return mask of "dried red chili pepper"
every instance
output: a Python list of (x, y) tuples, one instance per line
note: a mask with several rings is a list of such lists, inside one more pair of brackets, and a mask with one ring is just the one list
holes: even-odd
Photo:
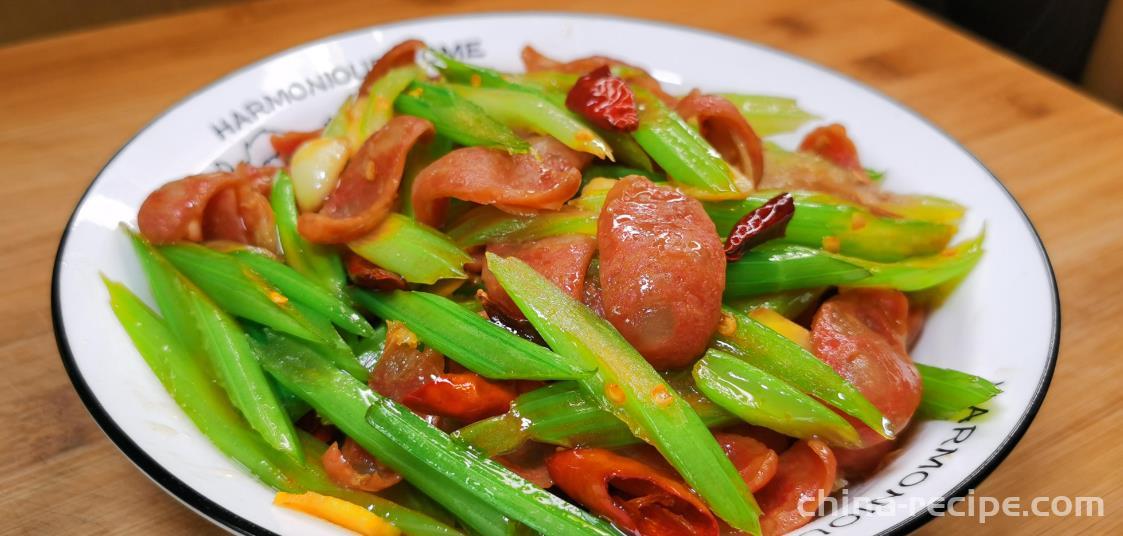
[(415, 412), (470, 421), (475, 421), (507, 412), (515, 398), (515, 391), (511, 385), (492, 382), (474, 373), (446, 373), (433, 376), (426, 382), (403, 398), (402, 403)]
[(399, 275), (380, 267), (353, 253), (347, 252), (345, 259), (346, 270), (351, 281), (356, 285), (363, 288), (379, 291), (403, 290), (407, 288), (407, 282)]
[(783, 237), (788, 223), (792, 218), (795, 209), (793, 197), (788, 193), (782, 193), (768, 200), (765, 204), (750, 212), (740, 219), (730, 232), (725, 244), (725, 253), (727, 261), (735, 261), (741, 258), (745, 252), (769, 240)]
[(860, 163), (856, 147), (848, 135), (845, 127), (839, 124), (833, 124), (816, 128), (805, 136), (799, 147), (799, 151), (811, 152), (843, 168), (859, 171), (863, 169)]
[(602, 65), (579, 78), (567, 95), (566, 102), (567, 108), (581, 115), (598, 127), (610, 130), (631, 132), (638, 128), (638, 115), (634, 94), (623, 80), (612, 75), (608, 65)]

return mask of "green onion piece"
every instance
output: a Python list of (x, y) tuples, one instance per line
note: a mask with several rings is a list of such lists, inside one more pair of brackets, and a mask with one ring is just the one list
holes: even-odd
[(853, 284), (869, 276), (872, 272), (852, 259), (832, 255), (824, 251), (795, 245), (768, 243), (747, 252), (740, 260), (728, 264), (725, 297), (729, 299), (797, 289)]
[(1003, 391), (987, 379), (956, 370), (935, 367), (918, 363), (914, 363), (920, 374), (922, 385), (922, 393), (918, 412), (920, 416), (931, 419), (949, 420), (957, 417), (973, 406), (979, 406)]
[(623, 338), (614, 328), (586, 306), (570, 297), (520, 260), (487, 254), (488, 266), (512, 299), (553, 349), (561, 355), (577, 363), (595, 366), (598, 373), (578, 380), (584, 392), (628, 425), (634, 435), (654, 445), (721, 518), (738, 530), (759, 534), (759, 509), (745, 483), (698, 416), (689, 405)]
[(550, 351), (488, 321), (451, 300), (435, 294), (413, 291), (395, 291), (387, 293), (375, 293), (358, 290), (352, 294), (360, 304), (382, 318), (403, 322), (425, 344), (471, 370), (485, 377), (495, 379), (523, 379), (546, 380), (575, 379), (589, 375), (595, 367), (576, 364)]
[(739, 312), (748, 313), (757, 308), (763, 308), (770, 309), (789, 319), (796, 319), (802, 315), (818, 303), (826, 290), (823, 286), (818, 288), (793, 290), (726, 301), (726, 305)]
[(468, 146), (480, 146), (499, 149), (512, 153), (527, 153), (530, 148), (529, 144), (518, 136), (510, 129), (490, 116), (477, 105), (459, 96), (447, 87), (418, 81), (414, 81), (395, 101), (395, 107), (399, 112), (423, 118), (432, 122), (438, 133), (451, 139), (457, 143)]
[(805, 438), (819, 435), (833, 445), (856, 448), (860, 444), (857, 431), (841, 417), (814, 399), (774, 376), (728, 353), (711, 349), (693, 367), (693, 374), (698, 387), (709, 399), (748, 423), (765, 427), (792, 437)]
[(308, 322), (285, 296), (267, 283), (262, 277), (235, 258), (196, 244), (186, 243), (160, 247), (160, 253), (191, 281), (200, 288), (224, 310), (234, 315), (257, 322), (308, 340), (318, 340), (317, 336), (310, 327)]
[[(648, 174), (655, 174), (653, 162), (643, 148), (629, 133), (614, 131), (593, 127), (593, 129), (609, 146), (616, 162), (624, 166), (643, 171)], [(564, 95), (561, 95), (562, 100), (564, 104)]]
[(596, 235), (598, 213), (581, 210), (564, 210), (528, 216), (513, 215), (490, 206), (480, 206), (469, 210), (449, 229), (448, 234), (458, 247), (466, 249), (493, 241), (525, 241), (568, 234)]
[(346, 284), (346, 277), (341, 260), (337, 252), (325, 246), (308, 242), (299, 233), (297, 227), (298, 212), (291, 178), (285, 171), (281, 170), (274, 181), (270, 201), (275, 217), (286, 263), (297, 271), (315, 281), (338, 297), (343, 297)]
[[(819, 248), (832, 241), (840, 254), (879, 261), (896, 261), (910, 257), (937, 254), (945, 248), (956, 233), (956, 225), (928, 221), (877, 216), (865, 208), (826, 194), (805, 192), (794, 192), (796, 210), (786, 229), (784, 237), (775, 241)], [(728, 233), (745, 214), (762, 205), (779, 192), (762, 192), (753, 192), (745, 200), (704, 203), (705, 208), (722, 236)]]
[(287, 352), (278, 352), (263, 360), (263, 364), (278, 381), (310, 403), (320, 415), (329, 420), (381, 461), (454, 514), (475, 533), (490, 536), (506, 535), (512, 528), (508, 516), (549, 534), (618, 534), (608, 525), (532, 485), (466, 446), (456, 442), (396, 403), (371, 390), (361, 382), (332, 367), (308, 348), (300, 349), (301, 341), (267, 330), (267, 339), (279, 338), (296, 347)]
[(551, 136), (572, 149), (590, 154), (598, 158), (612, 160), (613, 156), (608, 144), (575, 114), (563, 106), (559, 106), (545, 97), (534, 92), (515, 89), (505, 89), (459, 85), (448, 85), (448, 89), (483, 109), (487, 114), (509, 127), (518, 130), (526, 130)]
[(286, 296), (332, 321), (332, 323), (349, 332), (366, 337), (372, 336), (374, 332), (370, 324), (345, 301), (334, 295), (299, 272), (281, 262), (276, 261), (263, 255), (247, 251), (239, 251), (232, 254)]
[(726, 307), (724, 313), (732, 316), (736, 323), (735, 331), (730, 335), (717, 334), (714, 343), (714, 347), (729, 353), (840, 410), (864, 423), (884, 437), (892, 438), (895, 432), (890, 428), (889, 422), (875, 406), (851, 384), (813, 354), (781, 334), (746, 315)]
[(720, 94), (734, 104), (760, 137), (793, 132), (809, 121), (819, 118), (809, 113), (799, 107), (795, 99), (772, 96), (750, 95), (726, 93)]
[(661, 166), (673, 181), (690, 189), (691, 193), (701, 198), (739, 198), (744, 196), (732, 169), (710, 145), (676, 113), (656, 98), (645, 92), (637, 90), (637, 99), (639, 107), (639, 127), (632, 135), (657, 164)]
[(443, 279), (465, 279), (467, 275), (463, 268), (464, 264), (471, 262), (471, 258), (445, 235), (404, 215), (393, 213), (370, 235), (348, 244), (351, 250), (360, 256), (385, 269), (397, 273), (411, 283), (431, 284)]
[[(231, 401), (245, 417), (249, 423), (271, 447), (299, 459), (303, 456), (292, 425), (284, 408), (260, 367), (244, 333), (235, 321), (197, 288), (189, 282), (150, 244), (138, 235), (133, 234), (133, 244), (151, 284), (168, 289), (180, 295), (166, 304), (185, 307), (177, 315), (176, 321), (187, 321), (198, 330), (200, 345), (198, 349), (209, 359)], [(168, 283), (179, 278), (179, 283)]]

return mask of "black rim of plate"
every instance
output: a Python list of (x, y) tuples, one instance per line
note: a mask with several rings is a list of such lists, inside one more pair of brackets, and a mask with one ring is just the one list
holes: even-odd
[[(51, 305), (55, 340), (63, 364), (69, 378), (83, 403), (101, 429), (123, 454), (147, 476), (181, 503), (213, 522), (238, 533), (250, 535), (271, 535), (275, 533), (244, 518), (196, 491), (154, 460), (120, 428), (99, 401), (81, 374), (69, 345), (62, 316), (59, 283), (62, 256), (77, 212), (107, 168), (126, 147), (166, 115), (197, 95), (245, 72), (283, 56), (352, 35), (426, 22), (504, 17), (546, 17), (562, 19), (600, 19), (652, 26), (713, 37), (774, 54), (844, 79), (876, 95), (888, 103), (922, 122), (977, 163), (995, 183), (1018, 210), (1023, 222), (1034, 238), (1051, 285), (1054, 324), (1050, 340), (1048, 363), (1039, 380), (1030, 403), (1011, 432), (986, 460), (947, 494), (943, 500), (962, 496), (979, 484), (1003, 461), (1025, 434), (1045, 399), (1058, 359), (1061, 324), (1061, 312), (1058, 286), (1051, 262), (1039, 234), (1021, 205), (1000, 180), (976, 157), (956, 140), (923, 116), (880, 91), (858, 80), (788, 52), (720, 33), (661, 21), (614, 15), (549, 11), (509, 11), (425, 17), (404, 20), (343, 32), (294, 46), (237, 69), (192, 92), (156, 116), (121, 146), (99, 171), (81, 196), (66, 224), (57, 250), (52, 274)], [(879, 536), (908, 534), (933, 518), (926, 508), (882, 532)]]

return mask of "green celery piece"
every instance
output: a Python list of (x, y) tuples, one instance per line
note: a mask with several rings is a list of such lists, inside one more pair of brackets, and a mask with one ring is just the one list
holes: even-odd
[(809, 121), (819, 118), (807, 112), (799, 107), (795, 99), (773, 96), (751, 95), (728, 93), (720, 94), (734, 104), (759, 136), (768, 136), (793, 132)]
[(849, 284), (850, 286), (871, 287), (889, 287), (905, 291), (918, 291), (938, 286), (964, 277), (971, 271), (981, 258), (984, 251), (982, 246), (985, 236), (985, 231), (976, 237), (963, 242), (940, 253), (925, 257), (916, 257), (893, 263), (883, 263), (839, 256), (836, 257), (866, 268), (871, 274), (867, 277)]
[(485, 377), (495, 379), (559, 380), (581, 378), (593, 372), (594, 367), (574, 363), (497, 325), (466, 309), (456, 302), (438, 295), (419, 291), (398, 291), (379, 293), (357, 290), (352, 294), (360, 304), (381, 318), (403, 322), (425, 344), (467, 368)]
[(987, 379), (956, 370), (935, 367), (918, 363), (914, 363), (920, 374), (922, 384), (921, 399), (917, 412), (920, 416), (931, 419), (951, 420), (960, 415), (971, 407), (984, 403), (1003, 391)]
[(141, 355), (159, 380), (203, 435), (224, 454), (248, 470), (265, 484), (279, 490), (297, 493), (308, 490), (337, 497), (364, 506), (410, 534), (433, 536), (461, 534), (456, 530), (428, 517), (371, 494), (347, 490), (334, 485), (317, 464), (325, 446), (306, 434), (298, 433), (298, 439), (308, 456), (304, 464), (272, 449), (260, 436), (250, 429), (205, 367), (191, 356), (162, 319), (126, 288), (103, 277), (110, 294), (111, 307)]
[(656, 163), (660, 165), (677, 184), (689, 188), (693, 194), (699, 197), (744, 197), (732, 169), (698, 132), (694, 130), (676, 113), (656, 98), (641, 90), (637, 90), (637, 99), (639, 106), (639, 128), (631, 134)]
[(813, 354), (788, 338), (744, 314), (725, 307), (724, 312), (735, 320), (737, 326), (731, 335), (716, 334), (713, 346), (737, 357), (859, 420), (884, 437), (891, 439), (895, 434), (886, 418), (860, 391)]
[(343, 297), (346, 284), (346, 277), (340, 255), (331, 248), (308, 242), (300, 234), (297, 228), (298, 212), (291, 178), (285, 171), (281, 170), (274, 181), (270, 198), (270, 202), (277, 224), (278, 232), (286, 263), (297, 271), (315, 281), (338, 297)]
[(587, 184), (591, 179), (598, 178), (606, 178), (617, 179), (632, 175), (637, 175), (645, 177), (654, 182), (665, 182), (666, 178), (658, 173), (648, 170), (617, 165), (593, 164), (585, 168), (583, 172), (583, 182)]
[(694, 365), (693, 373), (697, 386), (710, 400), (749, 423), (765, 427), (792, 437), (805, 438), (820, 436), (831, 444), (846, 447), (860, 446), (858, 432), (841, 417), (814, 399), (776, 377), (728, 353), (712, 349)]
[(358, 101), (354, 95), (349, 95), (340, 106), (324, 128), (321, 137), (342, 138), (348, 137), (348, 133), (351, 129), (351, 112), (358, 103)]
[(487, 498), (498, 509), (508, 516), (543, 534), (560, 535), (591, 535), (620, 536), (620, 532), (609, 523), (557, 497), (529, 482), (479, 451), (462, 442), (456, 440), (423, 420), (407, 408), (392, 400), (385, 398), (373, 403), (367, 414), (367, 422), (389, 441), (399, 441), (424, 454), (416, 457), (435, 471), (442, 471), (452, 479), (464, 482), (464, 487), (482, 498)]
[(759, 517), (760, 511), (745, 483), (699, 417), (690, 406), (623, 338), (614, 328), (586, 306), (573, 299), (520, 260), (487, 254), (487, 264), (508, 294), (552, 348), (561, 355), (578, 363), (596, 366), (597, 373), (577, 381), (585, 393), (628, 425), (634, 435), (654, 445), (721, 518), (735, 528), (755, 534), (760, 534)]
[[(937, 254), (946, 247), (957, 231), (956, 225), (928, 221), (877, 216), (868, 209), (826, 194), (806, 192), (793, 192), (795, 212), (787, 226), (784, 237), (775, 241), (817, 248), (823, 247), (825, 240), (837, 241), (838, 252), (844, 255), (879, 261), (898, 261), (909, 257)], [(727, 234), (744, 215), (764, 204), (767, 200), (781, 192), (757, 191), (744, 200), (703, 203), (721, 235)]]
[(318, 340), (317, 336), (310, 327), (307, 319), (289, 302), (288, 298), (270, 285), (258, 274), (235, 258), (197, 244), (186, 243), (160, 247), (160, 253), (223, 309), (233, 315), (260, 323), (308, 340)]
[(284, 490), (295, 490), (294, 481), (270, 460), (287, 456), (276, 456), (276, 451), (265, 443), (262, 437), (248, 427), (225, 393), (213, 379), (203, 361), (195, 358), (178, 339), (168, 324), (123, 285), (101, 276), (109, 293), (112, 309), (141, 356), (168, 392), (196, 426), (218, 449), (248, 470), (269, 486)]
[(770, 309), (789, 319), (794, 319), (798, 318), (818, 303), (826, 290), (825, 286), (817, 288), (792, 290), (726, 301), (726, 305), (739, 312), (750, 313), (753, 309), (762, 308)]
[[(574, 382), (558, 382), (524, 394), (517, 398), (511, 414), (518, 418), (531, 440), (567, 447), (589, 446), (611, 448), (629, 445), (640, 442), (622, 421), (600, 407), (595, 400), (590, 399)], [(738, 418), (712, 402), (698, 391), (688, 371), (681, 374), (668, 376), (667, 381), (681, 397), (685, 399), (706, 426), (712, 428), (737, 423)]]
[(247, 337), (235, 320), (197, 289), (188, 286), (188, 292), (193, 304), (195, 315), (204, 338), (204, 347), (221, 384), (234, 406), (238, 408), (248, 422), (273, 448), (289, 454), (298, 459), (303, 459), (303, 453), (295, 436), (295, 431), (285, 409), (261, 367)]
[(447, 87), (459, 96), (477, 105), (489, 115), (507, 126), (517, 130), (527, 130), (541, 134), (547, 134), (574, 150), (587, 153), (601, 159), (613, 160), (613, 156), (609, 145), (598, 135), (577, 115), (563, 106), (559, 106), (547, 98), (534, 92), (512, 89), (489, 88), (454, 84)]
[(191, 354), (198, 355), (203, 351), (202, 335), (198, 327), (186, 289), (187, 283), (161, 254), (138, 233), (122, 227), (128, 236), (137, 255), (157, 305), (162, 312), (176, 340)]
[(357, 335), (367, 337), (372, 336), (374, 332), (370, 324), (346, 302), (294, 269), (281, 262), (250, 251), (240, 251), (231, 254), (251, 269), (286, 296), (325, 317), (341, 328)]
[(466, 249), (493, 241), (525, 241), (568, 234), (596, 235), (598, 213), (581, 210), (564, 210), (542, 213), (530, 216), (519, 216), (504, 212), (491, 206), (480, 206), (469, 210), (449, 229), (448, 235), (458, 247)]
[[(477, 421), (457, 430), (450, 435), (454, 438), (464, 442), (490, 457), (500, 456), (515, 451), (532, 438), (527, 432), (527, 423), (514, 413), (509, 412), (504, 414)], [(615, 420), (611, 415), (607, 415), (610, 419)]]
[(373, 233), (347, 245), (353, 252), (379, 266), (400, 275), (411, 283), (432, 284), (443, 279), (463, 279), (468, 276), (462, 267), (473, 260), (444, 234), (413, 219), (393, 212)]
[(393, 105), (398, 96), (408, 87), (411, 82), (424, 77), (424, 74), (418, 66), (406, 66), (392, 69), (386, 72), (383, 76), (372, 83), (368, 90), (366, 105), (360, 119), (359, 131), (363, 141), (388, 123), (393, 115)]
[[(474, 532), (486, 536), (506, 535), (513, 529), (510, 517), (552, 534), (582, 533), (619, 534), (607, 524), (596, 519), (527, 482), (464, 445), (458, 445), (405, 408), (371, 390), (364, 384), (330, 365), (309, 348), (302, 351), (271, 354), (263, 360), (263, 365), (278, 381), (310, 403), (321, 416), (329, 420), (385, 464), (450, 511)], [(368, 412), (385, 417), (376, 419), (377, 428), (367, 421)], [(287, 337), (278, 332), (266, 331), (267, 337)], [(441, 446), (433, 451), (432, 442), (441, 442)], [(288, 337), (292, 344), (301, 345), (301, 341)]]
[(177, 294), (174, 298), (157, 303), (184, 308), (176, 312), (175, 321), (187, 322), (193, 328), (181, 328), (177, 331), (196, 329), (199, 336), (199, 347), (191, 351), (204, 354), (216, 371), (229, 398), (250, 424), (271, 447), (299, 459), (303, 456), (290, 419), (259, 365), (241, 329), (236, 322), (174, 268), (158, 250), (138, 235), (133, 234), (133, 243), (151, 285)]
[(896, 195), (886, 202), (882, 203), (879, 207), (904, 218), (939, 223), (955, 225), (961, 221), (967, 208), (954, 201), (933, 196), (923, 195)]
[(361, 362), (366, 369), (371, 370), (375, 365), (380, 357), (385, 346), (387, 331), (387, 327), (385, 323), (381, 323), (375, 328), (372, 337), (362, 338), (351, 337), (346, 340), (351, 347), (353, 355)]
[[(568, 82), (548, 86), (533, 82), (529, 82), (524, 78), (531, 75), (510, 75), (486, 68), (461, 62), (439, 52), (430, 49), (431, 64), (450, 82), (478, 87), (519, 91), (543, 98), (552, 103), (553, 108), (562, 110), (573, 120), (583, 122), (577, 115), (570, 112), (565, 104), (566, 94), (576, 80), (576, 76), (569, 75)], [(619, 162), (650, 172), (654, 169), (651, 160), (635, 140), (626, 133), (604, 130), (591, 125), (585, 125), (607, 145), (607, 154), (611, 154)], [(569, 144), (559, 136), (560, 140), (576, 150), (585, 150)], [(586, 145), (573, 138), (580, 146)], [(543, 128), (542, 132), (553, 134)]]
[(514, 82), (524, 85), (536, 87), (542, 90), (566, 94), (573, 87), (580, 75), (575, 74), (550, 71), (539, 71), (508, 75), (507, 78)]
[(480, 146), (505, 150), (510, 153), (527, 153), (530, 148), (529, 144), (518, 136), (510, 129), (490, 116), (480, 107), (455, 93), (449, 87), (424, 82), (414, 81), (395, 101), (395, 108), (402, 113), (426, 119), (433, 123), (438, 133), (464, 146)]
[(724, 295), (728, 299), (799, 289), (853, 284), (870, 276), (872, 272), (853, 259), (832, 255), (824, 251), (796, 245), (766, 243), (745, 253), (742, 259), (727, 264), (727, 281)]
[(308, 341), (310, 345), (314, 346), (320, 353), (331, 361), (338, 367), (344, 370), (361, 380), (365, 380), (369, 375), (369, 371), (360, 361), (351, 348), (335, 329), (329, 319), (317, 313), (298, 303), (293, 303), (294, 307), (302, 316), (311, 330), (318, 338), (314, 341)]

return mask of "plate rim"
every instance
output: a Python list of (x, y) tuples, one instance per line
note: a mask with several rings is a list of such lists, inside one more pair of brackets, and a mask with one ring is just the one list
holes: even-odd
[[(362, 33), (421, 23), (507, 17), (541, 17), (608, 20), (645, 25), (707, 36), (771, 53), (841, 78), (862, 88), (923, 123), (974, 161), (999, 188), (1020, 214), (1023, 223), (1033, 237), (1049, 280), (1052, 299), (1053, 328), (1050, 335), (1047, 363), (1028, 405), (1011, 431), (984, 461), (939, 500), (945, 503), (953, 498), (962, 497), (972, 488), (982, 483), (1005, 459), (1025, 435), (1044, 402), (1059, 359), (1062, 309), (1056, 274), (1041, 236), (1023, 207), (1002, 181), (971, 151), (931, 120), (877, 88), (841, 72), (790, 52), (743, 38), (711, 30), (660, 20), (613, 14), (548, 10), (506, 10), (437, 15), (395, 20), (336, 33), (288, 47), (228, 72), (185, 95), (153, 117), (123, 143), (98, 171), (75, 204), (60, 237), (53, 264), (51, 288), (51, 317), (56, 346), (68, 377), (84, 406), (104, 434), (142, 473), (179, 502), (216, 525), (239, 534), (273, 536), (278, 534), (243, 517), (192, 488), (151, 457), (126, 434), (102, 405), (81, 374), (69, 344), (62, 316), (60, 286), (61, 260), (78, 211), (88, 199), (90, 192), (122, 151), (167, 115), (183, 106), (190, 100), (230, 79), (288, 54)], [(908, 534), (934, 518), (928, 507), (877, 533), (881, 536)]]

